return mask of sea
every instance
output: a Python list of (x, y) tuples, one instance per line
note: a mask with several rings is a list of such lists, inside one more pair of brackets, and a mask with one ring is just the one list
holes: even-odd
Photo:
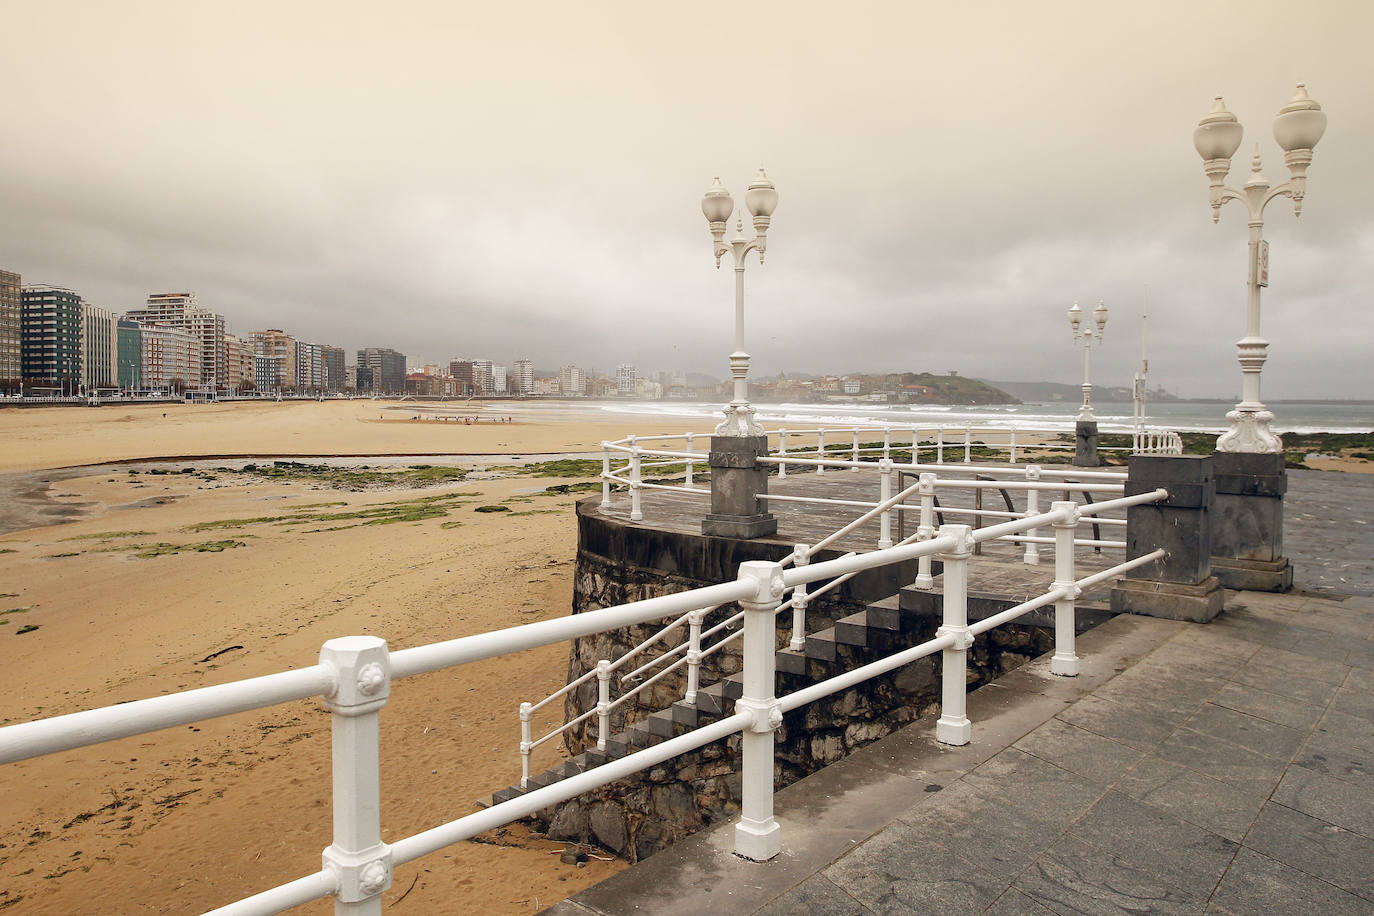
[[(755, 404), (759, 420), (770, 428), (785, 427), (790, 423), (847, 426), (883, 424), (991, 428), (1026, 428), (1072, 431), (1079, 405), (1065, 402), (1030, 403), (990, 406), (903, 405), (858, 401), (848, 402)], [(1273, 426), (1277, 433), (1361, 433), (1374, 431), (1374, 403), (1350, 401), (1307, 401), (1267, 404), (1276, 417)], [(596, 412), (620, 416), (635, 415), (658, 419), (675, 418), (700, 421), (689, 426), (703, 429), (721, 418), (721, 403), (676, 401), (627, 401), (623, 402), (540, 402), (539, 411), (565, 409), (583, 416)], [(1228, 426), (1225, 415), (1235, 405), (1218, 401), (1163, 401), (1147, 405), (1147, 426), (1182, 432), (1222, 433)], [(1132, 404), (1111, 402), (1093, 405), (1101, 432), (1129, 433), (1133, 429)]]

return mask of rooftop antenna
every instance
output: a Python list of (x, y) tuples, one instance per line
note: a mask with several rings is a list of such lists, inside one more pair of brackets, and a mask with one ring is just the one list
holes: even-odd
[(1134, 407), (1134, 433), (1133, 452), (1139, 453), (1144, 447), (1146, 406), (1146, 382), (1148, 371), (1148, 361), (1146, 349), (1146, 330), (1148, 315), (1148, 285), (1145, 285), (1142, 307), (1141, 344), (1141, 359), (1139, 371), (1135, 374), (1133, 395)]

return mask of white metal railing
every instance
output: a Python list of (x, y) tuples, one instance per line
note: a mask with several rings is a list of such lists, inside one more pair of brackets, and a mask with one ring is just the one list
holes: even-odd
[[(319, 871), (212, 911), (217, 914), (270, 914), (331, 895), (338, 914), (379, 914), (395, 867), (740, 731), (742, 735), (742, 812), (736, 828), (736, 852), (750, 859), (767, 860), (779, 852), (781, 829), (773, 818), (773, 734), (786, 712), (936, 652), (943, 653), (942, 713), (936, 727), (937, 741), (955, 745), (968, 743), (972, 726), (966, 715), (966, 653), (977, 634), (1053, 602), (1056, 616), (1053, 673), (1070, 677), (1079, 671), (1074, 646), (1074, 602), (1082, 588), (1162, 557), (1161, 549), (1081, 579), (1074, 579), (1073, 530), (1083, 516), (1164, 499), (1166, 490), (1085, 505), (1056, 501), (1050, 512), (977, 530), (965, 525), (943, 525), (932, 539), (785, 569), (782, 563), (748, 561), (731, 582), (579, 614), (393, 652), (375, 636), (352, 636), (326, 641), (315, 666), (0, 728), (0, 765), (317, 695), (331, 713), (334, 828)], [(389, 844), (381, 841), (379, 715), (396, 680), (552, 643), (691, 612), (737, 600), (743, 609), (743, 693), (730, 716), (580, 774)], [(775, 696), (775, 616), (788, 589), (938, 553), (945, 565), (943, 623), (932, 640), (780, 698)], [(966, 619), (967, 563), (975, 543), (1040, 527), (1052, 526), (1056, 533), (1056, 579), (1047, 593), (971, 626)]]
[[(532, 773), (531, 755), (539, 747), (596, 717), (597, 749), (604, 749), (611, 732), (612, 714), (671, 674), (686, 666), (686, 683), (682, 699), (693, 703), (699, 688), (703, 662), (737, 640), (741, 633), (736, 629), (711, 645), (703, 642), (734, 628), (743, 620), (740, 611), (703, 631), (703, 621), (719, 607), (710, 605), (682, 615), (617, 658), (598, 660), (598, 664), (539, 702), (519, 705), (521, 786), (525, 788)], [(875, 518), (879, 518), (878, 550), (893, 547), (892, 517), (906, 511), (919, 512), (920, 524), (911, 537), (900, 535), (900, 545), (930, 539), (935, 533), (934, 521), (947, 515), (972, 516), (979, 526), (987, 519), (1022, 519), (1038, 514), (1038, 495), (1045, 491), (1065, 491), (1070, 485), (1084, 493), (1085, 502), (1091, 502), (1086, 486), (1104, 494), (1123, 493), (1125, 473), (1117, 471), (1085, 472), (1094, 482), (1042, 479), (1043, 470), (1063, 477), (1071, 472), (1028, 465), (1022, 470), (996, 468), (1000, 476), (1024, 475), (1024, 480), (970, 480), (966, 478), (943, 479), (931, 471), (921, 471), (918, 482), (892, 495), (894, 471), (922, 466), (898, 465), (884, 458), (876, 464), (839, 459), (796, 459), (800, 461), (879, 470), (880, 496), (878, 503), (820, 497), (764, 495), (762, 499), (855, 507), (867, 510), (814, 545), (798, 544), (781, 565), (807, 566), (812, 557)], [(596, 678), (596, 702), (535, 738), (533, 714)], [(804, 582), (776, 611), (792, 610), (791, 648), (800, 650), (804, 645), (807, 604), (843, 584), (853, 576), (844, 574), (809, 595)], [(1026, 512), (981, 509), (982, 489), (1017, 490), (1026, 492)], [(1009, 533), (999, 539), (1024, 546), (1022, 561), (1028, 565), (1038, 565), (1040, 546), (1057, 543), (1053, 537), (1040, 537), (1036, 527), (1023, 534)], [(687, 638), (618, 677), (621, 692), (612, 700), (613, 676), (686, 625)], [(1106, 540), (1096, 535), (1100, 526), (1125, 526), (1125, 519), (1093, 517), (1093, 538), (1075, 538), (1074, 546), (1126, 549), (1125, 540)], [(939, 505), (936, 493), (941, 489), (977, 490), (980, 501), (975, 509)], [(929, 591), (933, 586), (931, 556), (919, 557), (915, 586)], [(919, 506), (905, 505), (912, 493), (919, 494)], [(643, 515), (637, 504), (631, 514)]]

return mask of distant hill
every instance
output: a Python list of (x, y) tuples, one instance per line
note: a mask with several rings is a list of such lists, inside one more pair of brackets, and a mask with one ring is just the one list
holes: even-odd
[(915, 403), (931, 403), (965, 405), (1015, 404), (1022, 402), (1015, 393), (1001, 387), (1000, 383), (992, 383), (951, 373), (939, 375), (927, 372), (917, 373), (908, 372), (871, 378), (876, 382), (881, 379), (889, 389), (896, 388), (900, 400)]
[[(1003, 390), (1026, 402), (1052, 402), (1061, 401), (1073, 403), (1081, 402), (1082, 396), (1081, 386), (1049, 382), (1028, 382), (986, 381), (987, 384)], [(1094, 401), (1107, 402), (1130, 403), (1134, 397), (1131, 387), (1093, 385), (1092, 396)], [(1161, 387), (1148, 392), (1148, 400), (1153, 402), (1178, 399)]]

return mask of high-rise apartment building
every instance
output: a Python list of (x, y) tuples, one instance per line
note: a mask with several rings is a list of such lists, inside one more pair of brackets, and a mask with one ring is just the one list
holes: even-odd
[(508, 393), (508, 374), (507, 367), (493, 364), (491, 368), (491, 393), (500, 395), (504, 395)]
[(637, 370), (633, 364), (621, 364), (616, 368), (615, 379), (617, 394), (624, 397), (633, 397), (636, 393)]
[(405, 390), (406, 363), (404, 354), (389, 348), (365, 348), (357, 351), (357, 364), (360, 370), (365, 367), (372, 370), (373, 390), (382, 394), (402, 394)]
[(142, 326), (143, 369), (145, 388), (167, 389), (174, 394), (199, 386), (200, 373), (204, 364), (200, 338), (189, 331), (166, 324), (150, 324)]
[(493, 387), (492, 360), (478, 359), (473, 361), (474, 387), (474, 394), (485, 395), (492, 393)]
[(296, 379), (295, 386), (298, 391), (307, 391), (316, 392), (324, 388), (324, 374), (321, 345), (298, 340), (296, 344)]
[(49, 285), (32, 285), (21, 288), (21, 371), (28, 384), (59, 389), (65, 393), (76, 393), (81, 381), (81, 297), (73, 291)]
[(82, 335), (82, 384), (85, 389), (114, 387), (115, 383), (115, 350), (117, 343), (115, 316), (111, 311), (94, 306), (82, 299), (81, 313)]
[(19, 273), (0, 270), (0, 392), (10, 392), (19, 390), (22, 376), (22, 312), (21, 277)]
[(469, 396), (479, 393), (476, 386), (476, 380), (474, 365), (470, 360), (455, 359), (450, 362), (449, 371), (450, 376), (455, 380), (459, 396)]
[(144, 386), (143, 375), (142, 328), (136, 321), (120, 318), (116, 324), (116, 384), (121, 388), (127, 390), (140, 390)]
[(515, 361), (514, 366), (516, 385), (516, 393), (520, 395), (528, 395), (533, 393), (534, 389), (533, 363), (530, 359), (522, 358)]
[(324, 386), (328, 391), (339, 392), (349, 387), (345, 357), (345, 352), (342, 348), (328, 345), (320, 345), (324, 371)]
[(255, 356), (255, 381), (258, 389), (266, 391), (295, 387), (297, 374), (296, 363), (296, 340), (279, 329), (268, 329), (250, 334)]
[(559, 376), (559, 392), (565, 396), (582, 396), (586, 394), (586, 379), (583, 370), (575, 366), (569, 365), (561, 368)]
[(252, 342), (233, 334), (225, 333), (226, 387), (235, 390), (256, 387), (256, 356)]
[(178, 328), (195, 336), (200, 343), (202, 364), (196, 378), (191, 381), (192, 386), (223, 387), (227, 384), (226, 352), (224, 347), (225, 321), (223, 316), (200, 307), (195, 292), (149, 294), (144, 308), (131, 311), (125, 316), (144, 325), (157, 324)]

